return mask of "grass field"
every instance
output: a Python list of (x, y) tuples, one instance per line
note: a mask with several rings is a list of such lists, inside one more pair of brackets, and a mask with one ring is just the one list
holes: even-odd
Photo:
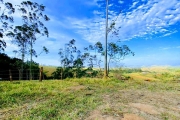
[[(13, 119), (22, 120), (26, 119), (31, 120), (42, 120), (46, 119), (63, 120), (133, 120), (180, 120), (180, 68), (157, 68), (160, 70), (149, 68), (142, 68), (142, 72), (130, 70), (125, 72), (117, 71), (112, 74), (112, 77), (107, 80), (92, 78), (71, 79), (67, 79), (63, 81), (57, 80), (44, 80), (43, 82), (33, 81), (24, 81), (4, 82), (0, 82), (0, 119)], [(120, 80), (118, 74), (122, 74), (130, 79), (127, 80)]]
[(39, 67), (43, 67), (44, 71), (48, 78), (49, 77), (50, 77), (53, 72), (57, 70), (55, 69), (58, 67), (54, 66), (41, 66)]

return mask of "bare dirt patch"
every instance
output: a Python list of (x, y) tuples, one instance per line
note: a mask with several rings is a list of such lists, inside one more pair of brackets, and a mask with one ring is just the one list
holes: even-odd
[(154, 115), (159, 114), (155, 109), (157, 109), (155, 107), (147, 104), (135, 103), (130, 103), (129, 105), (132, 107), (134, 107), (140, 110), (150, 114), (156, 114)]
[(137, 90), (121, 90), (120, 92), (107, 94), (102, 96), (104, 98), (103, 105), (99, 107), (98, 108), (97, 110), (93, 111), (87, 119), (88, 120), (98, 119), (99, 120), (162, 120), (166, 119), (171, 120), (179, 120), (180, 118), (180, 110), (179, 106), (180, 98), (179, 99), (180, 93), (175, 92), (156, 92)]
[(91, 112), (90, 116), (84, 120), (120, 120), (121, 118), (121, 117), (106, 115), (105, 115), (99, 110), (93, 110), (95, 111)]
[(123, 116), (125, 117), (120, 120), (145, 120), (145, 119), (141, 117), (136, 115), (137, 114), (126, 114)]

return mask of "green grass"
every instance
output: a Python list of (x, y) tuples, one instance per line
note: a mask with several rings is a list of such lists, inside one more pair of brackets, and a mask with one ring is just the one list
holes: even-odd
[[(27, 119), (31, 120), (42, 119), (58, 119), (62, 120), (79, 119), (85, 119), (89, 114), (92, 110), (96, 109), (99, 105), (103, 104), (103, 95), (114, 93), (118, 93), (119, 90), (145, 90), (153, 92), (161, 91), (176, 92), (180, 91), (180, 86), (179, 82), (175, 82), (171, 80), (165, 82), (159, 81), (155, 81), (149, 82), (141, 80), (136, 80), (134, 79), (125, 81), (117, 80), (116, 78), (112, 78), (107, 80), (98, 79), (94, 78), (84, 78), (80, 79), (67, 79), (63, 81), (54, 80), (50, 80), (41, 82), (35, 81), (24, 81), (4, 82), (0, 82), (0, 114), (6, 113), (10, 113), (5, 115), (7, 119)], [(169, 78), (169, 75), (162, 75), (166, 78)], [(105, 112), (112, 111), (107, 109)]]

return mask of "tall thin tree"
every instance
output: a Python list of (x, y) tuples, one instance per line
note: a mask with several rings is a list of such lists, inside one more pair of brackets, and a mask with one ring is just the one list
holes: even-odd
[(48, 21), (50, 20), (48, 16), (42, 13), (45, 11), (45, 6), (41, 4), (39, 4), (35, 2), (28, 1), (24, 1), (19, 5), (18, 6), (18, 10), (22, 13), (22, 17), (24, 24), (26, 24), (28, 26), (29, 30), (29, 36), (27, 38), (30, 43), (30, 57), (31, 55), (30, 59), (31, 63), (30, 61), (30, 79), (32, 79), (32, 58), (33, 54), (35, 55), (36, 53), (34, 49), (33, 48), (33, 44), (35, 44), (35, 41), (42, 36), (47, 36), (48, 38), (49, 33), (47, 27), (46, 28), (42, 21)]
[(107, 66), (107, 45), (108, 31), (108, 2), (110, 1), (106, 0), (106, 25), (105, 38), (105, 62), (104, 75), (104, 79), (107, 79), (108, 75)]

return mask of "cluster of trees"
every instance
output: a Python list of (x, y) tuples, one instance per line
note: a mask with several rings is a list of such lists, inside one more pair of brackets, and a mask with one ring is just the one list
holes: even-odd
[[(73, 39), (68, 42), (70, 43), (65, 44), (65, 48), (64, 49), (60, 49), (59, 52), (61, 66), (57, 68), (57, 69), (52, 75), (54, 79), (62, 79), (74, 77), (80, 78), (81, 77), (90, 77), (99, 75), (102, 77), (101, 63), (103, 62), (101, 58), (104, 56), (104, 48), (102, 43), (100, 42), (95, 43), (94, 45), (90, 45), (84, 48), (84, 51), (78, 50), (78, 49), (75, 44), (75, 40)], [(123, 59), (124, 59), (125, 56), (130, 55), (134, 55), (134, 54), (129, 48), (127, 45), (120, 45), (116, 43), (110, 42), (112, 43), (108, 43), (107, 51), (108, 59), (108, 71), (109, 73), (110, 63), (114, 62), (118, 62)]]
[[(35, 45), (36, 40), (42, 36), (47, 36), (48, 38), (49, 33), (47, 27), (45, 27), (43, 23), (44, 21), (48, 21), (50, 20), (48, 16), (42, 13), (45, 11), (45, 6), (37, 3), (36, 2), (26, 1), (21, 2), (19, 5), (12, 5), (14, 4), (7, 2), (2, 1), (4, 0), (0, 0), (1, 9), (0, 10), (0, 22), (2, 26), (2, 28), (0, 30), (0, 53), (2, 50), (3, 52), (6, 47), (6, 43), (4, 39), (5, 37), (9, 37), (12, 38), (12, 43), (13, 43), (18, 46), (19, 49), (14, 51), (15, 53), (19, 52), (21, 55), (22, 64), (21, 65), (21, 72), (23, 72), (24, 66), (25, 55), (28, 54), (30, 54), (31, 58), (30, 59), (30, 79), (32, 79), (32, 74), (31, 69), (33, 62), (32, 57), (35, 56), (37, 57), (38, 55), (33, 47), (34, 43)], [(22, 20), (22, 24), (14, 26), (13, 25), (14, 21), (13, 16), (14, 13), (17, 13), (21, 15)], [(43, 52), (44, 50), (47, 54), (48, 53), (48, 49), (45, 47), (43, 47)]]
[[(12, 78), (13, 80), (17, 80), (21, 79), (25, 80), (29, 80), (30, 76), (30, 61), (24, 62), (20, 59), (16, 58), (11, 58), (5, 54), (4, 53), (0, 53), (0, 78), (4, 80), (9, 80), (10, 76), (10, 73), (8, 72), (11, 72)], [(32, 73), (33, 73), (32, 75), (34, 79), (39, 79), (39, 64), (33, 61), (32, 64)], [(23, 63), (24, 68), (22, 72), (20, 72), (21, 70), (21, 66)]]
[[(12, 38), (12, 43), (18, 46), (18, 50), (13, 51), (16, 53), (20, 53), (22, 59), (13, 58), (15, 62), (12, 62), (10, 57), (8, 62), (10, 63), (7, 68), (8, 70), (12, 68), (16, 68), (16, 69), (20, 70), (22, 76), (25, 69), (29, 69), (29, 79), (32, 79), (32, 68), (35, 63), (38, 67), (38, 64), (33, 62), (32, 57), (40, 55), (43, 51), (48, 53), (48, 49), (44, 46), (42, 51), (39, 55), (33, 47), (37, 39), (43, 36), (48, 37), (49, 33), (47, 27), (42, 23), (50, 20), (48, 16), (44, 14), (45, 6), (37, 3), (36, 2), (26, 1), (21, 2), (19, 5), (14, 5), (9, 2), (5, 2), (2, 0), (0, 0), (0, 23), (2, 26), (0, 30), (0, 53), (6, 48), (6, 44), (5, 39), (7, 37)], [(109, 73), (110, 63), (115, 62), (122, 60), (126, 56), (131, 54), (134, 55), (134, 53), (130, 50), (128, 46), (124, 45), (119, 45), (118, 43), (110, 42), (112, 43), (107, 43), (105, 49), (101, 42), (98, 42), (93, 45), (90, 45), (84, 48), (84, 51), (78, 50), (75, 44), (75, 40), (74, 39), (68, 42), (70, 43), (65, 44), (65, 49), (60, 49), (59, 51), (61, 66), (57, 68), (57, 70), (52, 74), (53, 78), (58, 79), (64, 79), (68, 77), (77, 77), (79, 78), (83, 76), (96, 76), (101, 70), (102, 56), (106, 56), (105, 62), (107, 61), (109, 62), (105, 63), (108, 67), (108, 71)], [(110, 27), (106, 26), (107, 27), (107, 31), (106, 39), (109, 32), (113, 36), (118, 36), (120, 27), (115, 29), (115, 23), (117, 19), (111, 23)], [(13, 16), (14, 12), (20, 14), (22, 19), (22, 24), (13, 26), (15, 20), (14, 20)], [(31, 56), (29, 61), (25, 62), (25, 58), (28, 53)], [(95, 72), (94, 68), (99, 68)], [(3, 54), (0, 55), (4, 56), (8, 57)], [(4, 66), (0, 68), (5, 68)], [(20, 78), (23, 79), (23, 76)], [(2, 61), (2, 63), (6, 61)]]

